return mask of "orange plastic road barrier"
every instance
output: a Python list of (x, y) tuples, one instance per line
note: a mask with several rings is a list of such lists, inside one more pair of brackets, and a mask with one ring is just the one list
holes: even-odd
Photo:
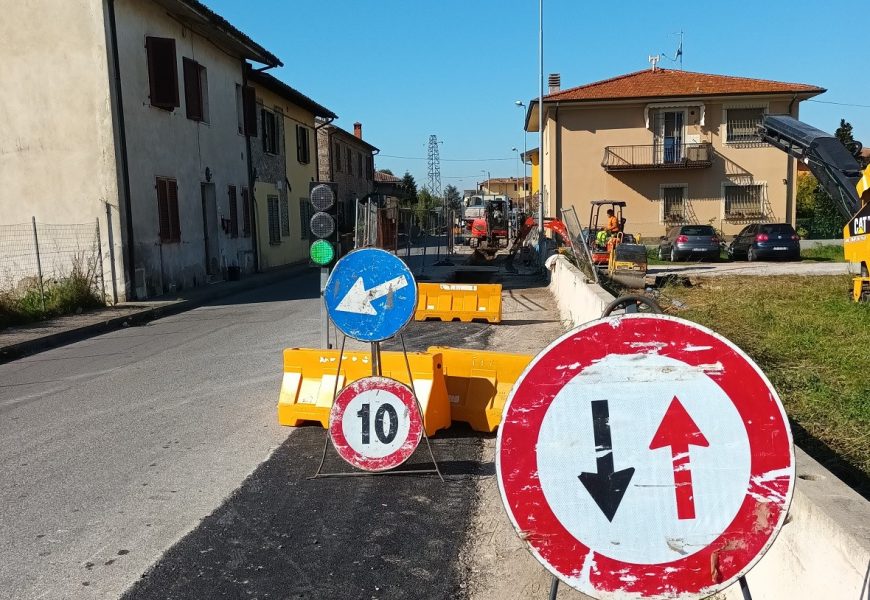
[(418, 304), (415, 313), (415, 320), (420, 321), (431, 319), (446, 321), (459, 320), (463, 322), (470, 322), (474, 320), (484, 320), (491, 323), (501, 322), (502, 304), (501, 292), (503, 287), (499, 284), (461, 284), (439, 283), (418, 283)]
[(532, 359), (533, 355), (515, 354), (478, 350), (457, 349), (445, 347), (431, 347), (426, 350), (433, 354), (437, 353), (444, 358), (444, 372), (450, 404), (451, 416), (452, 420), (467, 422), (475, 431), (492, 432), (500, 425), (504, 405), (514, 384)]
[[(345, 351), (341, 366), (341, 372), (337, 374), (339, 350), (326, 350), (290, 348), (284, 350), (284, 374), (278, 404), (278, 420), (281, 425), (297, 426), (306, 421), (319, 421), (324, 428), (329, 427), (329, 418), (337, 376), (339, 391), (347, 384), (372, 374), (370, 353), (361, 351)], [(428, 435), (432, 435), (439, 430), (450, 426), (451, 420), (441, 353), (408, 353), (413, 380), (413, 386), (422, 408), (424, 425)], [(409, 385), (408, 369), (402, 352), (385, 352), (381, 353), (382, 375)]]

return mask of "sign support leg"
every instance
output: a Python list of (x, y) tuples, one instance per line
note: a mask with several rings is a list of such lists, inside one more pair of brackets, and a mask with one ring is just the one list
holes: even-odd
[(550, 589), (549, 596), (548, 595), (549, 600), (556, 600), (558, 592), (559, 584), (559, 579), (554, 575), (552, 578)]
[(747, 583), (745, 576), (741, 576), (739, 579), (739, 583), (742, 594), (744, 600), (752, 600), (752, 596)]
[(422, 433), (431, 459), (434, 466), (434, 469), (442, 483), (445, 481), (441, 473), (439, 466), (434, 456), (429, 438), (425, 426), (424, 413), (418, 398), (414, 384), (413, 377), (408, 356), (403, 334), (399, 334), (401, 340), (403, 353), (407, 367), (410, 387), (421, 418), (424, 422)]
[(323, 298), (329, 275), (329, 269), (326, 267), (321, 267), (320, 272), (321, 321), (320, 332), (320, 337), (321, 347), (328, 350), (330, 347), (328, 336), (328, 323), (329, 319), (327, 310)]
[[(342, 362), (347, 336), (343, 335), (339, 355), (332, 398), (334, 404), (338, 391), (338, 384), (340, 377)], [(327, 450), (330, 440), (330, 436), (327, 428), (324, 441), (321, 458), (316, 473), (308, 479), (314, 479), (321, 475), (321, 471), (324, 463)]]

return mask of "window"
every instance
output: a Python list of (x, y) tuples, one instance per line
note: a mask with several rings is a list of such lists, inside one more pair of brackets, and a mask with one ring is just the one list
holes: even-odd
[(235, 84), (237, 118), (238, 134), (245, 134), (245, 115), (244, 106), (243, 89), (240, 84)]
[(205, 67), (195, 61), (185, 57), (183, 60), (183, 71), (185, 90), (185, 95), (186, 113), (188, 118), (197, 121), (208, 122), (208, 100), (207, 71)]
[(273, 245), (281, 244), (280, 218), (279, 215), (279, 197), (274, 195), (269, 195), (267, 199), (268, 225), (269, 231), (269, 242)]
[(149, 79), (150, 101), (153, 106), (170, 111), (179, 106), (179, 98), (177, 66), (175, 40), (171, 38), (150, 37), (146, 38), (146, 49)]
[(726, 109), (726, 142), (756, 142), (761, 141), (757, 130), (760, 125), (765, 109), (761, 107), (755, 108), (734, 108)]
[(335, 169), (338, 173), (342, 171), (341, 164), (341, 150), (340, 146), (337, 141), (334, 146), (333, 163), (334, 161)]
[(300, 198), (300, 223), (301, 239), (309, 239), (309, 225), (312, 215), (312, 207), (308, 198)]
[(281, 199), (280, 203), (281, 223), (281, 234), (288, 237), (290, 234), (289, 204), (289, 201), (286, 197)]
[(244, 133), (250, 137), (257, 137), (256, 93), (254, 88), (250, 86), (245, 86), (242, 90), (242, 99), (244, 118)]
[(363, 172), (363, 158), (361, 153), (357, 153), (357, 172), (358, 176), (363, 177), (364, 173)]
[(251, 211), (249, 191), (246, 187), (241, 189), (241, 193), (243, 204), (243, 213), (242, 217), (243, 221), (243, 237), (251, 237)]
[(297, 158), (299, 163), (304, 164), (310, 163), (309, 129), (307, 127), (300, 125), (296, 125), (297, 147)]
[(264, 108), (261, 111), (261, 120), (263, 136), (263, 151), (272, 154), (279, 154), (277, 121), (274, 112)]
[(373, 180), (373, 159), (371, 155), (366, 155), (366, 180), (370, 181)]
[(349, 147), (346, 150), (346, 165), (348, 175), (353, 175), (352, 156), (352, 151)]
[(661, 187), (662, 209), (662, 221), (665, 223), (679, 223), (685, 221), (686, 207), (686, 199), (687, 193), (686, 186), (682, 185), (669, 185)]
[(178, 200), (177, 183), (175, 179), (159, 177), (156, 180), (159, 238), (161, 243), (176, 243), (180, 242), (180, 226)]
[(229, 216), (230, 236), (233, 238), (237, 238), (239, 234), (238, 210), (237, 201), (236, 186), (232, 185), (228, 185)]
[(763, 206), (763, 200), (764, 188), (762, 184), (755, 184), (751, 185), (725, 185), (723, 190), (725, 209), (725, 218), (733, 220), (760, 218), (764, 217)]

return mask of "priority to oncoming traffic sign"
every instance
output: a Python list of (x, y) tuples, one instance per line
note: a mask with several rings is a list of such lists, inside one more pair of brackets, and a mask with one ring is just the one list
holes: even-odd
[(791, 433), (778, 395), (760, 369), (734, 344), (704, 327), (666, 315), (626, 315), (588, 323), (560, 337), (534, 359), (516, 383), (507, 402), (497, 440), (497, 475), (504, 505), (516, 529), (542, 564), (567, 584), (595, 598), (702, 598), (727, 587), (750, 569), (768, 549), (785, 519), (793, 490), (794, 462)]
[(360, 469), (376, 472), (394, 468), (400, 465), (412, 455), (421, 440), (423, 425), (421, 416), (411, 389), (402, 383), (385, 377), (374, 376), (357, 380), (343, 389), (336, 398), (330, 413), (329, 434), (338, 453), (346, 462)]
[(350, 337), (358, 340), (372, 342), (381, 341), (394, 336), (408, 323), (416, 310), (417, 300), (416, 283), (412, 273), (402, 260), (384, 250), (373, 248), (366, 248), (350, 252), (336, 264), (324, 289), (324, 299), (329, 316), (338, 329)]

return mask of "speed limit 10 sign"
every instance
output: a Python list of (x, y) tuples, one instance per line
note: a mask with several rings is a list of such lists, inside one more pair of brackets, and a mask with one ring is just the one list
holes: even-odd
[(354, 381), (338, 394), (331, 410), (329, 433), (336, 451), (346, 462), (360, 469), (374, 472), (387, 470), (399, 466), (412, 455), (421, 440), (423, 424), (413, 393), (409, 387), (397, 381), (385, 377), (373, 376)]

